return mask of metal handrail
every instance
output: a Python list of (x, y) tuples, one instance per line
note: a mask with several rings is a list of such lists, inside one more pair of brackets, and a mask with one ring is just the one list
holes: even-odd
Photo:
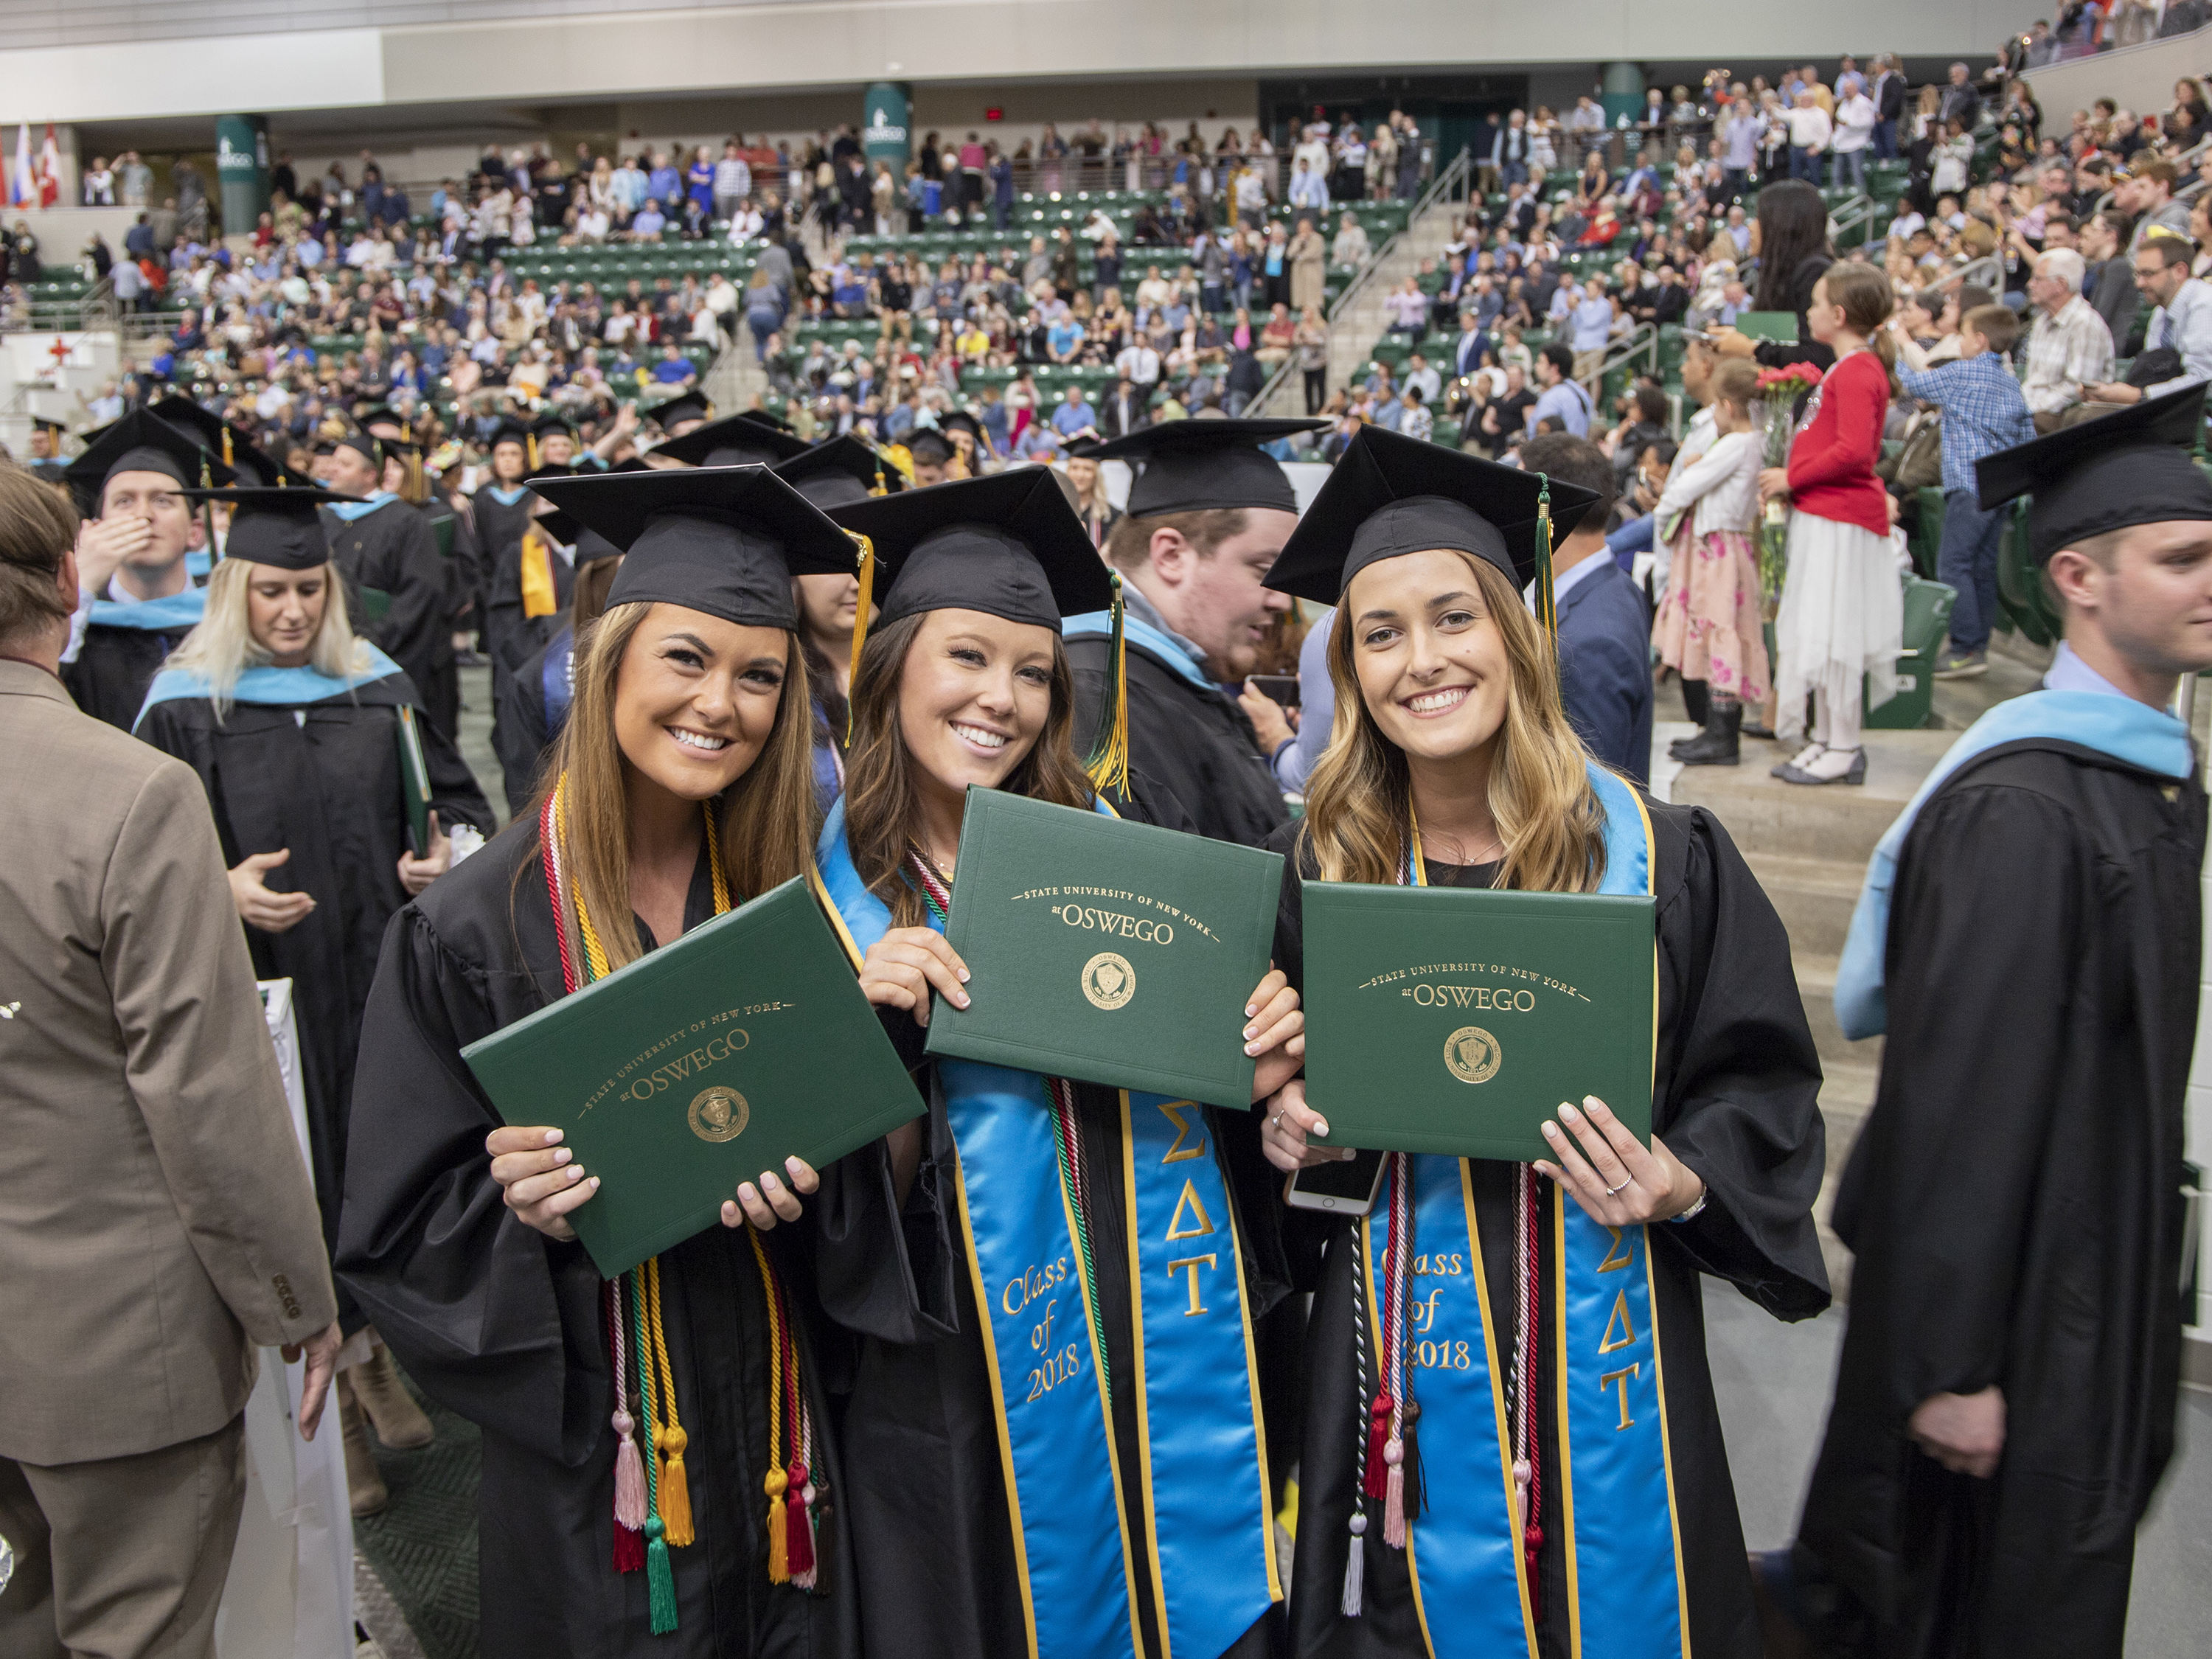
[(1991, 253), (1972, 260), (1958, 270), (1938, 278), (1934, 286), (1940, 290), (1968, 285), (1970, 280), (1978, 285), (2002, 288), (2003, 269), (1998, 256)]
[(1589, 375), (1577, 377), (1590, 397), (1593, 410), (1598, 406), (1604, 377), (1613, 369), (1631, 363), (1639, 357), (1648, 357), (1654, 380), (1657, 378), (1658, 357), (1658, 329), (1649, 322), (1638, 324), (1626, 337), (1609, 344), (1599, 364)]
[[(1442, 201), (1464, 199), (1464, 190), (1471, 188), (1474, 167), (1470, 151), (1464, 148), (1436, 177), (1411, 206), (1405, 229), (1393, 234), (1371, 253), (1365, 264), (1328, 307), (1325, 318), (1333, 333), (1340, 318), (1350, 315), (1351, 306), (1376, 278), (1384, 264), (1426, 212)], [(1295, 377), (1303, 381), (1294, 353), (1275, 370), (1248, 407), (1255, 413), (1272, 408), (1276, 398)]]
[(1829, 231), (1832, 246), (1838, 245), (1841, 234), (1863, 225), (1870, 226), (1879, 205), (1869, 194), (1863, 191), (1837, 209), (1830, 216)]

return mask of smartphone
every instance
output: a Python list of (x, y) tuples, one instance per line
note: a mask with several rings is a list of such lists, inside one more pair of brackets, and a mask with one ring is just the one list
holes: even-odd
[(1299, 680), (1296, 675), (1273, 675), (1255, 674), (1246, 677), (1248, 684), (1284, 708), (1293, 708), (1299, 707)]
[(1284, 1197), (1286, 1206), (1352, 1217), (1368, 1215), (1378, 1194), (1387, 1155), (1382, 1151), (1359, 1150), (1351, 1159), (1304, 1168), (1291, 1173), (1285, 1183)]

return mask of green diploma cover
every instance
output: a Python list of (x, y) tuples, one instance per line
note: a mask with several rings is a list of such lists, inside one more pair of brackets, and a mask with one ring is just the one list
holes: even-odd
[(1303, 888), (1309, 1104), (1328, 1121), (1332, 1145), (1516, 1161), (1557, 1158), (1540, 1131), (1562, 1103), (1595, 1095), (1642, 1140), (1649, 1141), (1656, 1009), (1655, 908), (1650, 898), (1311, 882)]
[(721, 1202), (793, 1154), (820, 1168), (923, 1112), (924, 1105), (803, 879), (795, 878), (463, 1050), (463, 1056), (507, 1123), (560, 1127), (578, 1164), (602, 1178), (600, 1190), (568, 1218), (602, 1274), (611, 1277), (716, 1223)]
[(1753, 339), (1789, 344), (1799, 343), (1797, 315), (1791, 312), (1739, 312), (1734, 320), (1734, 327)]
[(1279, 855), (977, 787), (968, 793), (946, 939), (969, 967), (971, 1006), (963, 1012), (936, 998), (928, 1025), (927, 1052), (1238, 1109), (1249, 1106), (1255, 1061), (1243, 1052), (1243, 1008), (1267, 969), (1283, 867)]

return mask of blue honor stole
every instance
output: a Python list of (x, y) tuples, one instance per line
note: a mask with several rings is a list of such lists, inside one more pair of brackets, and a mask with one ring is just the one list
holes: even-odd
[[(1121, 1091), (1121, 1152), (1136, 1375), (1109, 1379), (1114, 1390), (1135, 1389), (1141, 1492), (1123, 1491), (1105, 1365), (1106, 1338), (1093, 1322), (1082, 1281), (1082, 1243), (1060, 1179), (1047, 1081), (1041, 1074), (941, 1057), (935, 1063), (956, 1146), (955, 1188), (998, 1421), (1028, 1639), (1032, 1659), (1097, 1659), (1140, 1651), (1127, 1528), (1144, 1528), (1165, 1652), (1214, 1659), (1281, 1599), (1240, 1244), (1207, 1109), (1189, 1101)], [(854, 963), (890, 926), (890, 910), (860, 879), (845, 839), (842, 800), (831, 807), (809, 877)]]
[[(1646, 1227), (1609, 1229), (1560, 1194), (1554, 1201), (1554, 1261), (1559, 1468), (1546, 1472), (1561, 1496), (1571, 1653), (1595, 1659), (1682, 1659), (1688, 1652), (1687, 1626)], [(1537, 1655), (1535, 1621), (1517, 1528), (1505, 1374), (1488, 1316), (1487, 1279), (1468, 1160), (1418, 1154), (1411, 1158), (1415, 1246), (1409, 1281), (1407, 1367), (1420, 1410), (1425, 1514), (1407, 1517), (1407, 1559), (1418, 1617), (1430, 1650)], [(1652, 846), (1649, 818), (1632, 787), (1593, 763), (1588, 774), (1606, 818), (1607, 864), (1599, 892), (1623, 895), (1651, 891)], [(1362, 1224), (1369, 1346), (1381, 1356), (1381, 1275), (1373, 1264), (1389, 1249), (1389, 1206), (1381, 1200)], [(1382, 1547), (1373, 1528), (1352, 1547)]]

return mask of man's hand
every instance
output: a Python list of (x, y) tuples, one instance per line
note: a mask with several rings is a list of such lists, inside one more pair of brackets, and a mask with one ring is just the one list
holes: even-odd
[(103, 596), (118, 568), (145, 550), (152, 538), (152, 521), (142, 516), (118, 514), (111, 518), (86, 520), (80, 526), (76, 548), (80, 589), (83, 593)]
[(286, 848), (270, 853), (250, 855), (228, 872), (234, 904), (241, 919), (250, 926), (271, 933), (284, 933), (305, 919), (316, 907), (315, 899), (305, 892), (276, 892), (264, 885), (263, 872), (288, 862), (290, 852)]
[(296, 1422), (303, 1442), (313, 1442), (335, 1370), (335, 1360), (343, 1339), (336, 1321), (301, 1345), (284, 1345), (280, 1351), (286, 1364), (296, 1362), (304, 1356), (307, 1362)]
[(2083, 401), (2119, 404), (2131, 404), (2140, 401), (2143, 395), (2142, 389), (2124, 383), (2084, 384), (2082, 390)]
[(1984, 1480), (1993, 1475), (2001, 1458), (2006, 1434), (2006, 1404), (2000, 1388), (1993, 1384), (1970, 1395), (1941, 1393), (1929, 1396), (1915, 1409), (1909, 1421), (1909, 1432), (1920, 1449), (1950, 1470)]
[(1295, 734), (1280, 703), (1252, 686), (1248, 679), (1237, 700), (1252, 722), (1262, 751), (1270, 757)]

